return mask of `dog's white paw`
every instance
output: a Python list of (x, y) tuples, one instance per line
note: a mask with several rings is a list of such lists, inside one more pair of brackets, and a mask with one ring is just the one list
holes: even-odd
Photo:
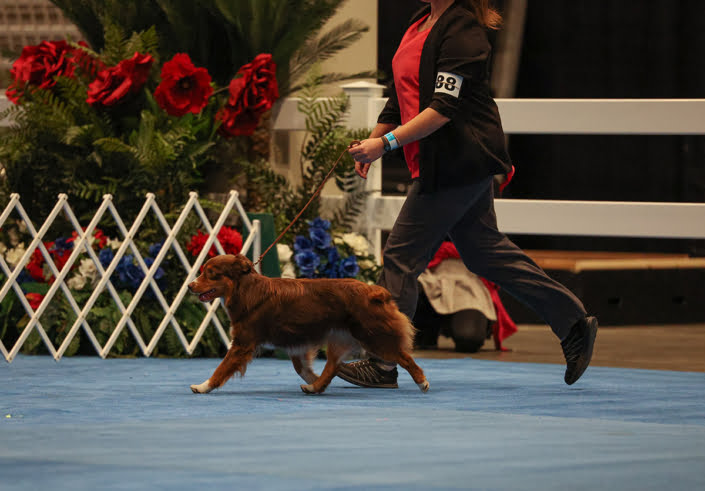
[(311, 370), (307, 370), (309, 371), (304, 371), (301, 375), (301, 376), (309, 385), (316, 381), (319, 377), (316, 373)]
[(302, 391), (307, 394), (316, 394), (316, 393), (312, 384), (308, 384), (306, 385), (302, 385), (300, 386)]
[(417, 384), (421, 391), (425, 393), (426, 392), (429, 390), (430, 386), (429, 382), (426, 379), (424, 382)]
[(211, 392), (214, 388), (209, 385), (209, 379), (207, 379), (207, 380), (200, 384), (196, 385), (191, 385), (190, 387), (193, 393), (202, 393), (202, 394)]

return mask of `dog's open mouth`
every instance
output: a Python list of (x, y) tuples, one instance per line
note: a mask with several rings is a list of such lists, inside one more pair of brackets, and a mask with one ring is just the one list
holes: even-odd
[(203, 302), (208, 302), (212, 300), (216, 297), (216, 292), (215, 288), (205, 292), (198, 295), (199, 300)]

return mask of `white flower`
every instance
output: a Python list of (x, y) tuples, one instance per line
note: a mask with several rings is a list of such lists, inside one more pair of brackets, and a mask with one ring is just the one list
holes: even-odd
[(360, 256), (365, 256), (369, 255), (369, 244), (366, 238), (360, 234), (354, 233), (347, 233), (342, 236), (343, 241), (354, 250), (355, 255)]
[(373, 261), (367, 259), (358, 261), (358, 265), (360, 268), (365, 270), (374, 268), (375, 265)]
[(277, 247), (277, 252), (280, 262), (285, 264), (290, 262), (292, 257), (293, 253), (291, 249), (288, 245), (284, 244), (279, 244), (278, 242)]
[(17, 246), (20, 241), (20, 236), (16, 228), (12, 227), (7, 232), (9, 240), (9, 244), (14, 247)]
[(83, 276), (87, 280), (93, 282), (96, 278), (97, 273), (97, 269), (95, 264), (92, 259), (87, 258), (81, 260), (80, 265), (78, 269), (79, 274)]
[(86, 284), (86, 277), (78, 273), (71, 278), (67, 281), (67, 285), (70, 289), (75, 290), (82, 290)]
[(19, 243), (16, 247), (7, 251), (5, 258), (9, 265), (14, 268), (18, 263), (26, 251), (24, 243)]
[(290, 263), (285, 264), (283, 268), (282, 269), (281, 278), (296, 278), (295, 269), (293, 263), (289, 262)]
[(340, 245), (344, 244), (344, 242), (343, 238), (339, 236), (335, 236), (333, 240), (333, 241), (336, 245)]
[(123, 242), (117, 239), (110, 239), (109, 237), (106, 244), (112, 249), (115, 250), (119, 249)]

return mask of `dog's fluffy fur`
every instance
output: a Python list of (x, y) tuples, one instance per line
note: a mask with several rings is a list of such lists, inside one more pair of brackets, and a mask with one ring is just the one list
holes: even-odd
[[(421, 390), (425, 392), (430, 388), (422, 370), (409, 353), (412, 347), (414, 329), (408, 318), (399, 311), (389, 292), (380, 286), (369, 285), (353, 279), (288, 279), (268, 278), (257, 273), (249, 259), (242, 255), (221, 255), (207, 261), (200, 276), (188, 286), (190, 291), (207, 303), (223, 296), (231, 322), (231, 345), (226, 355), (211, 377), (201, 384), (191, 386), (193, 393), (206, 393), (221, 386), (237, 372), (243, 376), (258, 347), (264, 343), (287, 349), (296, 371), (307, 383), (300, 388), (306, 393), (322, 393), (336, 375), (340, 362), (350, 351), (359, 346), (382, 359), (397, 363), (408, 371)], [(327, 362), (320, 376), (313, 372), (312, 363), (319, 347), (327, 344)]]

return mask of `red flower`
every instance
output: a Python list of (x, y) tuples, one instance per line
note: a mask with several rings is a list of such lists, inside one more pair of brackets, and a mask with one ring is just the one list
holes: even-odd
[[(226, 254), (237, 254), (241, 251), (243, 243), (242, 237), (240, 233), (230, 227), (224, 226), (220, 230), (216, 236)], [(187, 246), (187, 250), (195, 257), (199, 255), (203, 248), (209, 236), (203, 233), (199, 229), (196, 234), (192, 236), (190, 243)], [(218, 254), (214, 244), (208, 252), (208, 257), (213, 257)]]
[(39, 307), (44, 297), (44, 295), (37, 293), (26, 293), (25, 296), (29, 303), (31, 308), (35, 310)]
[(146, 83), (153, 60), (151, 55), (144, 55), (136, 52), (131, 59), (121, 61), (114, 67), (108, 68), (99, 72), (97, 78), (89, 85), (87, 103), (94, 106), (112, 106), (123, 100), (126, 96), (138, 92)]
[(222, 135), (229, 137), (240, 135), (252, 135), (262, 115), (271, 108), (274, 102), (279, 96), (278, 87), (276, 79), (276, 66), (270, 54), (260, 54), (252, 62), (241, 67), (238, 73), (241, 77), (233, 79), (229, 86), (230, 96), (227, 105), (218, 112), (216, 119), (222, 122), (219, 130)]
[(40, 282), (45, 282), (43, 267), (44, 259), (39, 248), (37, 248), (33, 253), (26, 267), (29, 274), (35, 281)]
[(60, 250), (55, 249), (51, 251), (53, 259), (57, 269), (61, 271), (67, 262), (72, 253), (72, 251), (68, 249), (64, 249)]
[(208, 99), (212, 93), (211, 78), (205, 68), (196, 68), (187, 54), (179, 53), (163, 65), (161, 73), (162, 82), (157, 87), (154, 94), (157, 102), (167, 113), (173, 116), (182, 116), (190, 112), (197, 114), (207, 105)]
[[(99, 250), (103, 249), (106, 245), (109, 239), (100, 228), (95, 228), (93, 234), (92, 238), (89, 238), (88, 242), (94, 250)], [(69, 244), (76, 242), (79, 237), (77, 231), (72, 231), (72, 237), (66, 239), (66, 243)], [(85, 232), (86, 227), (82, 227), (82, 230)]]
[(73, 76), (75, 68), (72, 58), (75, 50), (65, 41), (44, 41), (37, 45), (24, 47), (20, 56), (13, 64), (11, 74), (13, 80), (6, 92), (7, 98), (17, 105), (28, 86), (35, 86), (40, 89), (47, 89), (53, 87), (56, 82), (56, 77), (62, 76), (67, 77)]
[(109, 239), (104, 233), (101, 229), (96, 228), (93, 235), (95, 242), (93, 243), (94, 249), (99, 250), (103, 249), (106, 245)]

